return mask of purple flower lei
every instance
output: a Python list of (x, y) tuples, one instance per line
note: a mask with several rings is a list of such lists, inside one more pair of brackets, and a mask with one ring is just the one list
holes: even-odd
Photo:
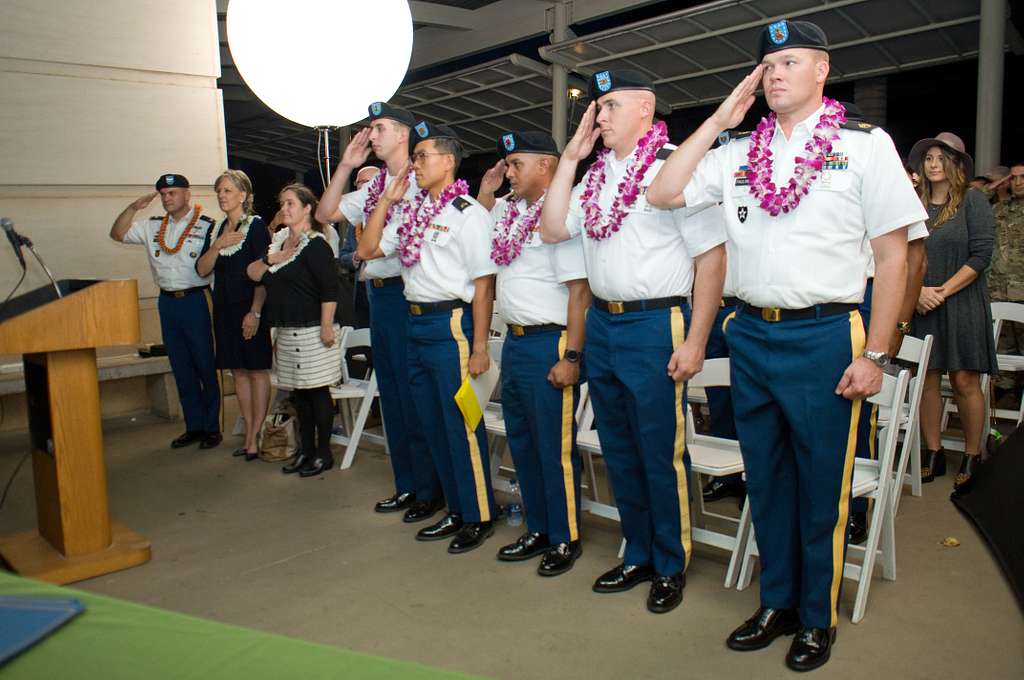
[(412, 267), (420, 261), (422, 247), (426, 228), (455, 197), (466, 195), (469, 190), (468, 184), (463, 180), (458, 180), (443, 190), (436, 202), (424, 213), (422, 209), (428, 194), (428, 190), (422, 190), (411, 200), (406, 202), (403, 214), (402, 222), (398, 228), (398, 251), (400, 259), (404, 267)]
[(634, 204), (639, 195), (640, 183), (646, 172), (656, 159), (658, 151), (668, 142), (667, 128), (664, 122), (658, 120), (640, 140), (625, 175), (618, 185), (616, 196), (610, 208), (608, 222), (601, 224), (602, 213), (599, 204), (599, 198), (606, 179), (605, 169), (607, 156), (611, 153), (610, 149), (604, 150), (588, 171), (585, 187), (581, 197), (584, 214), (584, 224), (587, 234), (594, 240), (604, 240), (620, 229), (628, 208)]
[(546, 193), (540, 197), (526, 212), (522, 220), (516, 220), (519, 216), (518, 206), (518, 199), (508, 201), (506, 208), (501, 220), (497, 226), (492, 241), (491, 260), (501, 266), (507, 266), (519, 256), (526, 241), (530, 236), (539, 220)]
[(760, 207), (774, 217), (782, 213), (788, 213), (796, 208), (823, 167), (825, 156), (832, 151), (832, 142), (839, 138), (838, 129), (846, 120), (845, 107), (834, 99), (823, 97), (825, 107), (813, 131), (812, 137), (805, 145), (806, 157), (796, 156), (793, 175), (782, 188), (778, 189), (772, 181), (773, 166), (772, 153), (769, 147), (774, 135), (777, 117), (773, 111), (767, 118), (762, 118), (751, 138), (747, 155), (748, 164), (747, 176), (750, 192), (759, 202)]
[[(387, 172), (385, 168), (380, 171), (370, 182), (367, 193), (367, 197), (364, 207), (364, 225), (368, 222), (370, 216), (379, 203), (385, 189)], [(396, 204), (392, 204), (388, 209), (385, 220), (385, 224), (388, 224), (393, 216), (395, 210)], [(409, 179), (410, 183), (414, 182), (414, 173), (411, 169), (409, 172)]]

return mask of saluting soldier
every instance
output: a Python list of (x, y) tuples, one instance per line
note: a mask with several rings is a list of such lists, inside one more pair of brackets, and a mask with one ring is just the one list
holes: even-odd
[(579, 236), (558, 244), (545, 244), (540, 237), (540, 213), (558, 161), (558, 149), (551, 135), (536, 131), (511, 131), (498, 136), (497, 149), (513, 192), (511, 198), (494, 200), (493, 187), (481, 183), (482, 205), (493, 203), (494, 233), (490, 255), (497, 267), (497, 297), (499, 314), (508, 326), (501, 360), (502, 406), (507, 438), (525, 504), (527, 531), (516, 541), (499, 549), (497, 556), (501, 561), (520, 561), (543, 555), (537, 572), (543, 576), (554, 576), (568, 571), (581, 554), (579, 489), (582, 464), (576, 445), (575, 413), (578, 404), (585, 333), (585, 317), (591, 298)]
[[(180, 448), (199, 441), (202, 450), (217, 447), (222, 439), (219, 422), (220, 390), (216, 371), (211, 319), (210, 277), (201, 277), (196, 270), (196, 264), (209, 230), (215, 226), (215, 221), (203, 213), (200, 205), (192, 206), (189, 181), (182, 174), (162, 174), (155, 184), (155, 191), (134, 201), (117, 216), (110, 231), (110, 238), (121, 243), (146, 245), (154, 282), (160, 290), (158, 309), (163, 339), (176, 384), (187, 430), (170, 444), (172, 448)], [(158, 194), (166, 214), (133, 221), (136, 213), (148, 206)]]
[[(395, 482), (395, 494), (376, 503), (375, 510), (383, 513), (404, 511), (403, 521), (411, 523), (427, 519), (444, 507), (443, 492), (420, 425), (410, 386), (407, 353), (407, 329), (408, 309), (405, 296), (401, 261), (395, 252), (387, 256), (367, 261), (362, 272), (370, 305), (370, 327), (373, 346), (373, 363), (378, 382), (388, 445)], [(387, 188), (399, 178), (406, 179), (409, 172), (409, 136), (416, 119), (409, 111), (376, 101), (369, 106), (370, 126), (357, 133), (346, 148), (318, 208), (317, 219), (338, 222), (343, 218), (360, 230), (379, 203)], [(371, 149), (387, 167), (358, 189), (342, 196), (342, 190), (352, 172), (366, 162)], [(388, 208), (384, 228), (396, 229), (402, 217), (401, 209)], [(407, 181), (403, 200), (415, 198), (419, 188)], [(355, 266), (360, 265), (358, 251), (352, 259)]]
[[(822, 95), (830, 67), (826, 35), (817, 25), (802, 21), (778, 21), (761, 31), (757, 67), (672, 155), (647, 194), (657, 206), (723, 203), (741, 304), (726, 329), (731, 355), (731, 383), (736, 424), (747, 474), (747, 490), (761, 556), (761, 607), (726, 639), (729, 647), (740, 652), (766, 647), (779, 635), (796, 633), (785, 660), (790, 669), (806, 671), (827, 663), (835, 636), (838, 598), (843, 576), (853, 465), (862, 400), (880, 390), (890, 337), (896, 326), (907, 279), (907, 225), (926, 219), (889, 135), (871, 124), (846, 122), (842, 105)], [(761, 82), (772, 113), (750, 134), (707, 153), (718, 134), (741, 123)], [(866, 334), (858, 306), (863, 298), (868, 254), (861, 244), (869, 238), (876, 265), (870, 334)]]
[[(602, 449), (626, 539), (624, 562), (599, 577), (592, 587), (596, 593), (622, 592), (650, 580), (647, 609), (655, 614), (671, 611), (682, 601), (686, 567), (692, 556), (688, 480), (689, 458), (685, 451), (686, 381), (701, 369), (711, 325), (720, 304), (725, 268), (725, 234), (721, 219), (708, 210), (691, 215), (683, 210), (655, 208), (648, 203), (645, 193), (670, 151), (664, 122), (654, 122), (656, 100), (652, 81), (640, 72), (624, 70), (598, 72), (588, 81), (591, 101), (572, 140), (565, 147), (542, 209), (541, 232), (545, 241), (559, 242), (580, 234), (593, 301), (586, 320), (587, 374)], [(599, 135), (605, 147), (575, 190), (572, 185), (578, 163), (589, 155)], [(685, 297), (693, 290), (693, 317)]]
[[(412, 156), (418, 192), (410, 199), (408, 167), (398, 172), (367, 221), (356, 252), (362, 260), (399, 256), (408, 307), (408, 357), (411, 389), (419, 418), (443, 488), (449, 511), (440, 521), (417, 532), (416, 539), (427, 541), (451, 538), (447, 551), (460, 554), (480, 546), (493, 532), (494, 499), (489, 474), (487, 442), (482, 418), (471, 430), (454, 398), (466, 378), (480, 375), (489, 368), (488, 339), (494, 296), (495, 265), (490, 258), (492, 222), (489, 212), (468, 195), (468, 184), (454, 178), (465, 151), (455, 133), (448, 127), (421, 120), (414, 126), (415, 146)], [(392, 207), (399, 218), (388, 223), (387, 216)]]

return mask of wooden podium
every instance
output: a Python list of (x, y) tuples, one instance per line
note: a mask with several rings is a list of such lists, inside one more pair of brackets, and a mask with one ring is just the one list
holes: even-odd
[(110, 520), (103, 449), (96, 350), (99, 346), (135, 344), (139, 342), (138, 284), (134, 281), (63, 280), (57, 283), (64, 297), (60, 299), (51, 285), (11, 299), (0, 311), (0, 353), (23, 353), (38, 530), (0, 537), (0, 555), (17, 573), (57, 584), (73, 582), (146, 563), (150, 557), (150, 543), (140, 535)]

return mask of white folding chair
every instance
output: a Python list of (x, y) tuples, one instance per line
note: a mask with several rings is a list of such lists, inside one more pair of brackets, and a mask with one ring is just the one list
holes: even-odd
[[(865, 497), (874, 500), (870, 518), (868, 536), (864, 546), (848, 545), (848, 558), (844, 565), (843, 577), (858, 581), (853, 612), (851, 616), (852, 623), (858, 623), (863, 617), (876, 559), (881, 556), (882, 576), (887, 580), (896, 580), (895, 532), (894, 525), (895, 510), (890, 498), (897, 488), (893, 473), (899, 428), (891, 422), (880, 430), (878, 460), (856, 459), (854, 463), (851, 498)], [(886, 408), (892, 413), (899, 413), (906, 399), (909, 371), (901, 370), (896, 378), (885, 373), (881, 391), (868, 400), (872, 403)], [(750, 526), (737, 586), (741, 590), (750, 585), (754, 557), (758, 555), (756, 540), (756, 528)], [(849, 561), (849, 554), (862, 554), (862, 561), (858, 563)], [(745, 513), (742, 521), (750, 523), (749, 513)]]
[[(892, 498), (894, 509), (898, 509), (903, 485), (910, 483), (912, 495), (922, 496), (921, 467), (920, 406), (934, 337), (929, 334), (923, 340), (908, 335), (904, 337), (896, 358), (904, 362), (915, 365), (916, 373), (909, 379), (907, 399), (900, 412), (899, 429), (902, 440), (902, 447), (896, 463), (895, 474), (897, 480), (903, 480), (897, 486)], [(886, 407), (879, 407), (877, 423), (882, 428), (890, 422), (892, 415)]]
[[(691, 462), (691, 470), (696, 480), (700, 479), (699, 475), (719, 477), (742, 473), (744, 468), (738, 441), (696, 433), (692, 416), (686, 423), (686, 444)], [(750, 524), (741, 521), (746, 513), (746, 502), (744, 498), (740, 519), (709, 511), (705, 506), (702, 494), (696, 492), (700, 514), (737, 525), (734, 533), (719, 532), (702, 527), (691, 527), (692, 540), (730, 551), (730, 558), (724, 585), (727, 589), (733, 585), (743, 550), (746, 544), (746, 532)], [(729, 358), (707, 359), (701, 371), (688, 381), (689, 394), (698, 388), (703, 393), (707, 388), (730, 387)], [(691, 414), (697, 408), (697, 404), (690, 404)], [(692, 487), (699, 492), (699, 484)]]
[[(991, 305), (995, 343), (997, 347), (1003, 327), (1007, 321), (1024, 324), (1024, 304), (1008, 302), (993, 302)], [(1024, 356), (1008, 354), (997, 354), (998, 369), (1002, 372), (1017, 372), (1024, 371)], [(994, 414), (996, 418), (1015, 420), (1018, 426), (1024, 419), (1024, 397), (1016, 410), (1002, 409), (995, 409)]]
[(372, 406), (373, 400), (379, 396), (375, 372), (371, 368), (366, 378), (354, 378), (349, 373), (346, 357), (349, 349), (357, 347), (371, 347), (369, 328), (355, 329), (344, 326), (340, 340), (342, 383), (330, 387), (331, 397), (339, 403), (346, 434), (332, 434), (331, 443), (345, 445), (346, 449), (338, 469), (346, 469), (351, 467), (360, 442), (363, 438), (387, 446), (386, 437), (364, 432), (364, 427)]
[(493, 312), (491, 319), (489, 333), (491, 339), (503, 339), (507, 331), (507, 326), (501, 316), (496, 312)]

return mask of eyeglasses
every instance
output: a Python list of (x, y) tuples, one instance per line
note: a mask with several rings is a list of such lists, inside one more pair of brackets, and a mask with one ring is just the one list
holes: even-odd
[(451, 155), (443, 152), (428, 152), (420, 151), (412, 154), (411, 159), (414, 164), (421, 163), (425, 160), (427, 156), (434, 155)]

